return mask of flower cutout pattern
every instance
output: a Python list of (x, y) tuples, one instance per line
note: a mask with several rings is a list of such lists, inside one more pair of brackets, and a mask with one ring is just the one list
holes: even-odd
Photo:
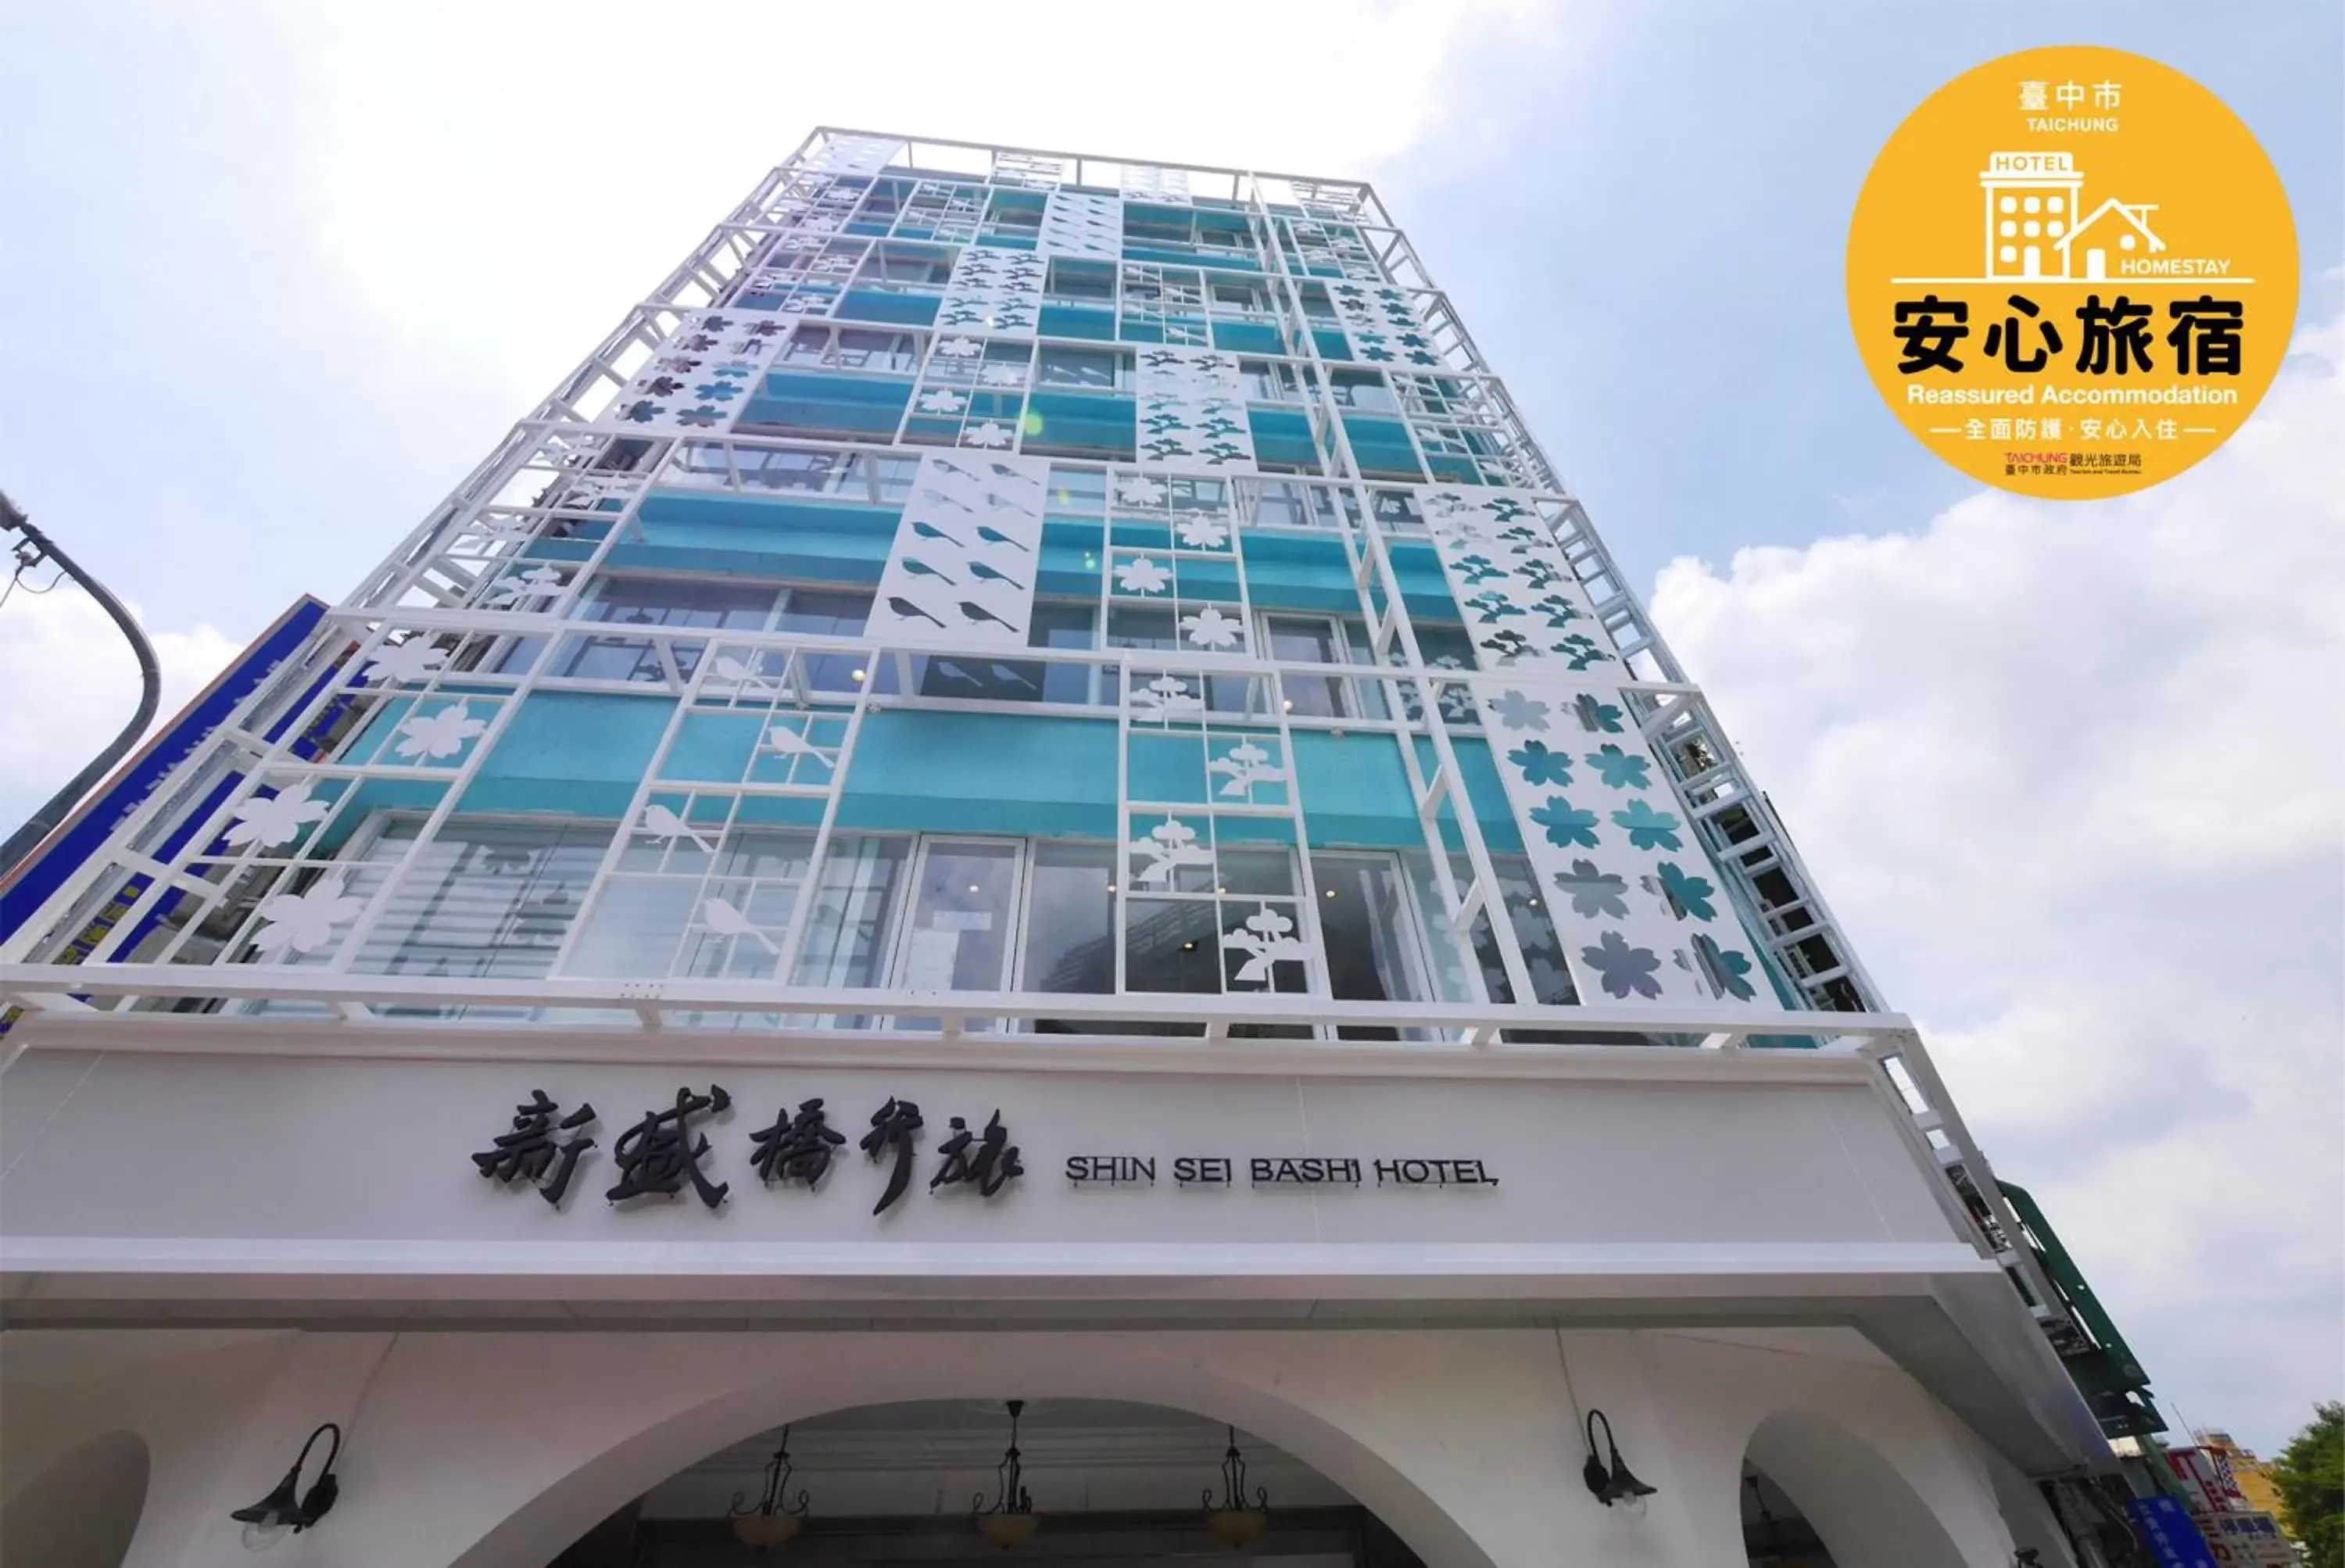
[(1219, 549), (1226, 544), (1230, 533), (1225, 524), (1214, 520), (1200, 518), (1183, 521), (1179, 527), (1179, 537), (1183, 545), (1197, 549)]
[(916, 404), (921, 412), (948, 415), (958, 414), (967, 407), (968, 400), (965, 395), (948, 388), (934, 388), (921, 393)]
[(1171, 583), (1172, 575), (1165, 566), (1143, 555), (1132, 558), (1120, 565), (1116, 573), (1119, 585), (1123, 592), (1143, 595), (1152, 595), (1163, 592)]
[(459, 701), (446, 704), (429, 714), (411, 714), (397, 727), (401, 739), (393, 749), (396, 756), (438, 761), (454, 756), (488, 728), (487, 722), (472, 716), (465, 703)]
[(1518, 690), (1508, 689), (1488, 703), (1490, 710), (1500, 725), (1508, 729), (1545, 732), (1548, 728), (1549, 706)]
[(1214, 649), (1230, 649), (1238, 647), (1241, 641), (1243, 628), (1240, 621), (1223, 613), (1218, 607), (1209, 605), (1197, 612), (1183, 616), (1180, 623), (1189, 641), (1201, 647)]
[(1529, 814), (1531, 820), (1542, 826), (1548, 841), (1559, 847), (1579, 846), (1593, 849), (1599, 846), (1595, 830), (1597, 819), (1595, 811), (1573, 808), (1566, 798), (1553, 796), (1543, 805), (1533, 809)]
[(254, 796), (241, 804), (223, 838), (230, 848), (275, 846), (296, 839), (307, 826), (321, 822), (330, 814), (330, 803), (310, 797), (308, 781), (299, 781), (281, 788), (271, 797)]
[(1010, 427), (996, 421), (988, 420), (967, 429), (962, 433), (963, 444), (984, 449), (1000, 449), (1010, 446), (1014, 434)]
[(425, 636), (411, 636), (399, 644), (384, 644), (374, 652), (360, 677), (363, 684), (427, 681), (445, 665), (448, 653)]
[(1583, 948), (1581, 957), (1599, 979), (1605, 994), (1619, 1000), (1634, 995), (1650, 1000), (1660, 998), (1662, 989), (1657, 977), (1660, 967), (1660, 958), (1650, 949), (1632, 946), (1616, 931), (1605, 931), (1597, 944)]
[(254, 932), (255, 944), (264, 952), (310, 953), (332, 945), (337, 929), (357, 919), (366, 907), (361, 900), (347, 893), (340, 878), (328, 877), (300, 893), (279, 893), (260, 901), (256, 912), (262, 923)]
[(1585, 754), (1585, 760), (1604, 785), (1616, 789), (1643, 790), (1650, 787), (1650, 764), (1647, 759), (1627, 753), (1617, 744), (1606, 743), (1596, 751)]
[(552, 565), (539, 565), (521, 573), (509, 575), (500, 579), (488, 592), (483, 602), (492, 607), (515, 608), (523, 600), (549, 596), (562, 590), (567, 582), (564, 574)]

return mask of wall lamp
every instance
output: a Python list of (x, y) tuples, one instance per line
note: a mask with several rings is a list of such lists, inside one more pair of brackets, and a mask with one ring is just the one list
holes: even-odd
[[(340, 1486), (332, 1471), (342, 1437), (339, 1425), (327, 1421), (314, 1430), (303, 1444), (294, 1463), (276, 1487), (258, 1503), (232, 1512), (230, 1517), (243, 1524), (242, 1540), (246, 1549), (257, 1552), (271, 1548), (286, 1536), (314, 1526), (335, 1505)], [(299, 1491), (302, 1470), (318, 1438), (330, 1432), (332, 1441), (318, 1477), (305, 1495)]]
[[(1583, 1467), (1583, 1480), (1593, 1496), (1609, 1508), (1617, 1504), (1640, 1515), (1645, 1508), (1644, 1499), (1655, 1493), (1658, 1489), (1639, 1480), (1627, 1467), (1616, 1444), (1609, 1419), (1600, 1410), (1590, 1408), (1586, 1418), (1585, 1433), (1589, 1455)], [(1603, 1421), (1607, 1460), (1599, 1460), (1596, 1445), (1595, 1425)]]
[(1233, 1425), (1228, 1429), (1228, 1445), (1221, 1466), (1223, 1494), (1217, 1505), (1211, 1488), (1202, 1494), (1209, 1529), (1216, 1538), (1233, 1550), (1242, 1549), (1262, 1535), (1269, 1522), (1266, 1489), (1256, 1488), (1249, 1500), (1246, 1464), (1235, 1440)]
[(972, 1506), (979, 1532), (990, 1543), (1004, 1551), (1032, 1540), (1041, 1521), (1033, 1512), (1031, 1499), (1023, 1485), (1021, 1454), (1018, 1445), (1019, 1422), (1025, 1400), (1010, 1400), (1006, 1404), (1010, 1420), (1010, 1441), (998, 1465), (997, 1496), (989, 1508), (980, 1491), (973, 1496)]
[(734, 1536), (745, 1544), (761, 1550), (785, 1543), (797, 1534), (808, 1512), (808, 1492), (801, 1488), (793, 1501), (787, 1492), (793, 1468), (787, 1446), (790, 1428), (784, 1426), (779, 1447), (766, 1466), (761, 1498), (754, 1506), (746, 1505), (745, 1493), (736, 1492), (727, 1513)]

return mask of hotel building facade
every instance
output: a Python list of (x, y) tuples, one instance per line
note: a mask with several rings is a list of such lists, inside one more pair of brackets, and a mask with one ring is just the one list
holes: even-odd
[[(2080, 1336), (1906, 1023), (1875, 992), (1778, 821), (1408, 242), (1362, 184), (823, 130), (768, 178), (106, 839), (9, 911), (0, 1222), (9, 1544), (40, 1562), (181, 1568), (239, 1562), (492, 1568), (1041, 1556), (1108, 1563), (1219, 1555), (1291, 1567), (1831, 1563), (1852, 1568), (2084, 1562), (2058, 1515), (2111, 1463), (2101, 1421), (2062, 1361)], [(255, 1508), (315, 1431), (297, 1505), (335, 1448), (330, 1512)]]

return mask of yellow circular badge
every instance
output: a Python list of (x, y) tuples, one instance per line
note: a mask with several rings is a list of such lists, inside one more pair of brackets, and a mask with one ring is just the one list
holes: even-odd
[(1920, 441), (1964, 472), (2006, 491), (2068, 500), (2140, 490), (2189, 468), (2229, 437), (2253, 412), (2287, 351), (2298, 304), (2298, 249), (2290, 210), (2274, 168), (2247, 127), (2215, 96), (2181, 73), (2140, 56), (2097, 46), (2056, 46), (2012, 54), (1970, 71), (1934, 94), (1902, 124), (1875, 161), (1859, 197), (1847, 249), (1847, 293), (1859, 354), (1893, 412)]

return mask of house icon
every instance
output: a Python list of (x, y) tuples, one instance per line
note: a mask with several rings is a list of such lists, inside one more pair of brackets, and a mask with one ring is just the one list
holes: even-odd
[(2114, 234), (2119, 250), (2128, 253), (2141, 249), (2150, 255), (2165, 251), (2167, 246), (2147, 225), (2147, 215), (2156, 209), (2155, 204), (2127, 204), (2109, 198), (2055, 242), (2062, 256), (2061, 276), (2073, 278), (2080, 275), (2075, 263), (2074, 243), (2114, 213), (2120, 220), (2104, 230), (2103, 243), (2088, 247), (2083, 252), (2082, 278), (2097, 280), (2107, 276), (2106, 239)]
[[(2080, 217), (2082, 174), (2075, 169), (2071, 155), (2065, 152), (1995, 152), (1979, 178), (1984, 198), (1984, 262), (1981, 275), (1985, 280), (2100, 279), (2107, 276), (2107, 239), (2113, 236), (2119, 250), (2160, 253), (2167, 248), (2150, 228), (2147, 219), (2155, 204), (2128, 204), (2108, 198), (2088, 215)], [(2076, 240), (2097, 227), (2105, 242), (2077, 249)]]

